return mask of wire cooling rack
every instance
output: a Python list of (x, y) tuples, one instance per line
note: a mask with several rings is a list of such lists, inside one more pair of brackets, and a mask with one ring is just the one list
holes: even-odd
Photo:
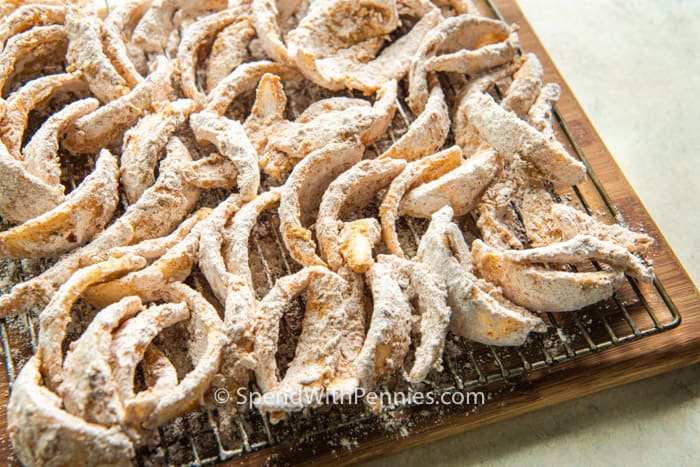
[[(662, 332), (679, 325), (681, 317), (659, 281), (643, 285), (628, 277), (626, 283), (610, 299), (574, 313), (546, 313), (541, 316), (550, 325), (547, 334), (533, 335), (523, 347), (497, 347), (480, 345), (450, 334), (443, 357), (444, 372), (432, 372), (419, 387), (410, 388), (399, 382), (387, 389), (409, 392), (418, 390), (425, 394), (464, 393), (493, 387), (509, 379)], [(362, 404), (324, 406), (293, 415), (276, 425), (272, 425), (268, 418), (255, 410), (242, 410), (223, 431), (216, 407), (194, 411), (158, 429), (137, 451), (138, 465), (202, 465), (237, 459), (244, 461), (249, 454), (286, 443), (330, 435), (341, 428), (361, 427), (369, 422), (388, 431), (405, 430), (400, 414), (407, 403), (385, 407), (381, 414), (372, 413)], [(588, 179), (580, 185), (551, 193), (555, 200), (563, 199), (590, 214), (617, 222), (624, 222), (600, 183), (559, 112), (555, 109), (556, 128), (559, 138), (588, 168)], [(296, 271), (298, 267), (285, 250), (278, 232), (279, 222), (274, 214), (265, 213), (259, 223), (272, 228), (255, 229), (250, 245), (253, 276), (265, 278), (261, 288), (270, 288), (276, 279)], [(35, 311), (27, 314), (0, 319), (0, 337), (8, 381), (11, 387), (17, 373), (36, 349), (38, 318)], [(406, 130), (413, 117), (404, 104), (405, 90), (402, 90), (396, 115), (388, 136), (369, 150), (379, 154)], [(402, 244), (409, 255), (414, 254), (419, 240), (427, 227), (427, 220), (401, 218), (397, 224)], [(0, 265), (0, 274), (6, 286), (36, 275), (46, 264), (6, 261)], [(299, 319), (304, 306), (301, 299), (289, 312), (282, 326), (280, 341), (293, 350), (299, 331)], [(471, 216), (457, 219), (466, 237), (469, 241), (479, 236)], [(482, 13), (503, 19), (491, 0), (485, 0)], [(454, 87), (448, 77), (441, 77), (448, 101), (454, 102)], [(353, 438), (337, 439), (338, 448), (353, 449)], [(585, 270), (599, 270), (597, 263), (590, 263)], [(425, 410), (440, 410), (432, 405)]]

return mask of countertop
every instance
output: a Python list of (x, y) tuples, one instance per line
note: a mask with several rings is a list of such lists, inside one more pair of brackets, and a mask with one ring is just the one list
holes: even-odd
[[(681, 0), (662, 2), (650, 0), (517, 0), (523, 11), (599, 133), (696, 284), (700, 281), (700, 264), (697, 247), (700, 243), (700, 150), (696, 141), (700, 120), (700, 54), (696, 45), (700, 35), (700, 2)], [(700, 366), (696, 365), (489, 426), (365, 464), (369, 466), (458, 465), (700, 465)]]

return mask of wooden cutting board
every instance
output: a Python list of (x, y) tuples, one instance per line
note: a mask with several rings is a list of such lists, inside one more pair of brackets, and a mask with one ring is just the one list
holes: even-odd
[[(673, 329), (626, 343), (561, 364), (534, 371), (509, 380), (509, 392), (499, 395), (497, 402), (488, 403), (469, 413), (459, 406), (446, 406), (432, 416), (420, 418), (420, 423), (411, 425), (410, 430), (402, 433), (388, 433), (379, 423), (365, 422), (360, 436), (355, 429), (352, 435), (353, 449), (337, 448), (338, 441), (348, 433), (342, 428), (329, 435), (319, 435), (300, 442), (292, 442), (248, 454), (244, 457), (231, 461), (231, 465), (281, 464), (310, 462), (336, 465), (356, 462), (399, 451), (485, 425), (689, 365), (700, 361), (700, 297), (697, 290), (620, 170), (540, 43), (532, 29), (513, 0), (493, 0), (508, 23), (517, 23), (520, 27), (520, 36), (524, 52), (536, 52), (544, 67), (546, 80), (562, 84), (562, 96), (557, 107), (570, 132), (611, 201), (629, 225), (642, 225), (655, 240), (654, 265), (657, 276), (683, 318), (681, 324)], [(6, 428), (6, 406), (8, 398), (8, 386), (5, 371), (0, 371), (0, 462), (6, 462), (12, 451)], [(403, 409), (407, 417), (412, 409)], [(488, 11), (481, 2), (482, 11)], [(488, 392), (489, 386), (480, 389)]]

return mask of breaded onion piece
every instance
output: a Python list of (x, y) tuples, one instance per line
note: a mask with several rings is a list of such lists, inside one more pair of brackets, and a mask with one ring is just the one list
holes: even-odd
[(383, 238), (389, 252), (400, 258), (405, 257), (398, 238), (395, 224), (399, 214), (399, 206), (406, 192), (419, 183), (426, 183), (451, 171), (462, 163), (462, 154), (458, 147), (454, 146), (447, 149), (408, 164), (401, 174), (392, 181), (379, 208), (382, 227)]
[(0, 20), (0, 51), (4, 48), (8, 39), (33, 28), (41, 26), (55, 25), (64, 24), (66, 8), (61, 5), (52, 5), (30, 4), (21, 6)]
[(433, 215), (428, 229), (421, 240), (415, 260), (425, 264), (445, 281), (448, 294), (448, 303), (452, 311), (450, 328), (454, 333), (487, 345), (512, 346), (522, 345), (530, 332), (545, 332), (546, 326), (542, 320), (525, 309), (510, 302), (492, 285), (474, 276), (471, 263), (471, 254), (457, 226), (452, 221), (452, 209), (446, 206)]
[(40, 368), (42, 364), (42, 354), (36, 354), (25, 364), (14, 383), (8, 406), (8, 430), (15, 451), (20, 461), (26, 465), (44, 465), (52, 463), (68, 465), (99, 465), (130, 466), (135, 454), (131, 439), (119, 429), (114, 427), (107, 428), (97, 424), (89, 423), (65, 411), (59, 398), (44, 385)]
[(183, 144), (168, 146), (166, 158), (160, 163), (159, 176), (154, 185), (150, 188), (133, 204), (127, 208), (126, 212), (85, 246), (64, 257), (37, 277), (14, 286), (10, 292), (0, 297), (0, 317), (25, 312), (35, 305), (50, 299), (58, 287), (86, 262), (94, 263), (95, 257), (105, 258), (110, 249), (116, 246), (130, 245), (148, 239), (160, 237), (171, 232), (192, 209), (199, 198), (200, 191), (185, 182), (183, 174), (184, 167), (192, 160)]
[[(410, 31), (395, 41), (376, 56), (384, 41), (384, 36), (392, 32), (399, 24), (398, 10), (394, 1), (370, 1), (354, 2), (342, 0), (330, 0), (312, 3), (309, 11), (295, 30), (288, 34), (289, 53), (302, 73), (309, 79), (326, 88), (333, 90), (347, 88), (360, 90), (366, 94), (372, 93), (389, 81), (402, 79), (409, 69), (412, 59), (425, 35), (439, 23), (441, 16), (437, 8), (430, 9), (414, 26)], [(355, 20), (347, 21), (353, 15)]]
[[(63, 364), (63, 381), (57, 391), (62, 397), (66, 411), (87, 421), (107, 426), (117, 425), (124, 419), (123, 404), (114, 381), (112, 368), (110, 364), (112, 333), (120, 324), (143, 310), (144, 308), (139, 297), (131, 296), (123, 299), (99, 311), (78, 340), (72, 342)], [(133, 376), (129, 384), (133, 384)]]
[(434, 212), (447, 205), (451, 206), (456, 216), (464, 215), (472, 209), (481, 197), (489, 184), (501, 169), (502, 161), (498, 154), (494, 150), (489, 148), (481, 151), (461, 163), (459, 167), (436, 179), (415, 187), (402, 198), (399, 210), (399, 215), (409, 215), (415, 217), (430, 218)]
[(553, 83), (547, 83), (542, 87), (536, 100), (530, 108), (527, 116), (529, 122), (534, 128), (543, 133), (546, 138), (551, 139), (555, 138), (553, 127), (552, 107), (559, 99), (561, 92), (560, 85)]
[[(227, 230), (226, 225), (234, 214), (241, 206), (240, 196), (233, 194), (217, 206), (205, 224), (201, 237), (199, 253), (200, 259), (200, 267), (219, 302), (224, 305), (224, 331), (229, 341), (224, 353), (222, 371), (228, 388), (236, 390), (247, 385), (254, 362), (252, 357), (254, 336), (255, 312), (257, 304), (248, 259), (248, 246), (250, 234), (260, 214), (275, 205), (279, 199), (279, 191), (270, 190), (257, 197), (243, 207), (231, 222), (231, 227)], [(223, 415), (227, 418), (230, 411), (222, 407)]]
[(322, 195), (332, 181), (362, 159), (363, 147), (357, 143), (351, 142), (329, 144), (311, 153), (295, 166), (282, 189), (282, 193), (279, 210), (280, 230), (284, 242), (291, 256), (303, 266), (322, 265), (326, 264), (316, 255), (316, 245), (311, 233), (306, 226), (310, 225), (315, 218)]
[(144, 51), (131, 41), (131, 37), (137, 24), (150, 6), (151, 0), (130, 0), (122, 2), (115, 6), (111, 6), (110, 10), (104, 21), (105, 29), (107, 33), (116, 38), (120, 38), (124, 43), (126, 54), (137, 72), (144, 76), (148, 72), (148, 68)]
[(399, 284), (392, 275), (390, 267), (380, 263), (374, 263), (365, 276), (370, 284), (373, 300), (373, 311), (364, 343), (355, 364), (360, 385), (365, 388), (372, 388), (384, 382), (402, 366), (410, 345), (411, 321), (411, 308), (408, 299), (403, 293)]
[(422, 263), (406, 260), (393, 255), (379, 255), (376, 261), (380, 264), (385, 264), (390, 267), (393, 275), (397, 281), (402, 287), (402, 291), (410, 303), (417, 303), (417, 311), (420, 315), (419, 331), (421, 336), (420, 343), (416, 346), (415, 360), (411, 369), (405, 376), (407, 381), (414, 384), (423, 381), (432, 369), (442, 371), (442, 356), (446, 335), (450, 324), (451, 310), (447, 303), (448, 295), (444, 280)]
[(197, 65), (198, 50), (217, 33), (237, 20), (241, 13), (239, 9), (228, 9), (204, 17), (194, 22), (183, 32), (183, 36), (178, 48), (177, 57), (178, 69), (180, 73), (182, 90), (186, 96), (201, 105), (205, 103), (205, 93), (198, 89), (195, 73)]
[(103, 149), (96, 163), (94, 171), (84, 179), (82, 183), (66, 197), (64, 202), (47, 212), (20, 225), (0, 233), (0, 256), (11, 258), (27, 258), (52, 257), (86, 243), (98, 232), (102, 230), (113, 214), (118, 202), (118, 170), (116, 158)]
[(243, 206), (230, 221), (230, 227), (226, 228), (228, 220), (240, 205), (240, 197), (233, 195), (217, 207), (205, 226), (200, 247), (200, 267), (212, 288), (216, 297), (225, 306), (224, 319), (224, 331), (230, 342), (225, 350), (222, 371), (229, 388), (237, 389), (248, 384), (251, 369), (255, 366), (253, 354), (257, 304), (249, 262), (249, 237), (260, 215), (266, 210), (276, 206), (280, 198), (279, 190), (273, 189), (262, 194)]
[(381, 237), (381, 228), (378, 221), (373, 218), (367, 218), (345, 223), (342, 228), (338, 237), (339, 247), (339, 252), (348, 268), (357, 273), (365, 273), (369, 268), (373, 262), (372, 250), (379, 241)]
[(151, 107), (153, 103), (168, 99), (172, 91), (171, 80), (173, 69), (171, 62), (161, 56), (156, 62), (156, 69), (130, 92), (124, 96), (99, 108), (94, 112), (78, 119), (73, 126), (67, 133), (64, 144), (71, 152), (90, 152), (112, 144), (121, 139), (125, 131), (135, 123), (139, 117)]
[(153, 0), (149, 8), (143, 15), (133, 31), (132, 37), (132, 41), (145, 52), (150, 53), (163, 53), (168, 41), (171, 32), (175, 28), (172, 19), (180, 0)]
[(132, 88), (139, 84), (144, 78), (139, 72), (131, 59), (126, 45), (123, 40), (121, 34), (103, 24), (102, 27), (102, 40), (105, 54), (108, 58), (116, 70), (124, 79), (129, 87)]
[(124, 77), (118, 72), (103, 49), (102, 37), (104, 27), (102, 22), (97, 16), (80, 14), (74, 9), (69, 9), (66, 15), (65, 28), (69, 40), (67, 54), (67, 59), (70, 66), (81, 71), (93, 94), (105, 104), (129, 93), (131, 89)]
[(520, 305), (535, 310), (555, 312), (579, 310), (587, 306), (608, 298), (617, 290), (624, 280), (624, 274), (615, 271), (575, 272), (548, 270), (516, 262), (506, 257), (503, 252), (490, 247), (477, 239), (472, 245), (473, 260), (476, 270), (480, 276), (501, 287), (505, 296)]
[(255, 31), (260, 39), (260, 43), (266, 55), (276, 62), (286, 63), (288, 59), (288, 50), (282, 40), (282, 32), (278, 22), (278, 17), (279, 13), (276, 0), (252, 0), (252, 15), (254, 22)]
[(178, 380), (177, 370), (172, 363), (167, 357), (155, 344), (151, 343), (146, 350), (142, 361), (142, 365), (144, 376), (144, 381), (148, 388), (140, 392), (129, 402), (132, 404), (137, 404), (143, 401), (147, 403), (147, 399), (151, 399), (162, 396), (164, 392), (172, 390), (177, 386)]
[(513, 112), (521, 118), (526, 118), (530, 109), (537, 99), (543, 84), (543, 76), (544, 72), (541, 64), (535, 54), (529, 53), (523, 59), (523, 63), (513, 76), (513, 80), (503, 98), (501, 105), (504, 109)]
[(338, 236), (342, 228), (343, 223), (340, 218), (343, 212), (351, 206), (357, 208), (364, 206), (378, 190), (388, 185), (406, 166), (406, 162), (402, 160), (387, 159), (364, 160), (356, 164), (333, 181), (323, 195), (316, 223), (316, 231), (322, 259), (329, 265), (332, 270), (337, 270), (342, 264), (342, 259), (339, 250)]
[(56, 48), (60, 48), (66, 44), (67, 38), (66, 32), (64, 27), (59, 25), (52, 25), (48, 26), (39, 26), (11, 37), (9, 39), (5, 45), (4, 49), (0, 49), (0, 91), (7, 86), (7, 81), (12, 75), (21, 71), (28, 62), (36, 59), (36, 57), (46, 55), (51, 52)]
[(541, 203), (551, 204), (551, 196), (543, 187), (541, 174), (534, 165), (529, 163), (516, 154), (508, 162), (492, 182), (477, 205), (475, 211), (477, 215), (476, 224), (480, 231), (482, 240), (492, 246), (502, 249), (523, 249), (526, 244), (525, 237), (522, 232), (520, 217), (524, 216), (529, 209), (523, 205), (522, 200), (532, 194), (537, 201), (537, 208), (534, 212), (539, 212)]
[(206, 72), (206, 87), (209, 92), (215, 88), (222, 80), (241, 64), (246, 61), (249, 55), (248, 50), (248, 44), (255, 35), (252, 18), (247, 15), (239, 15), (234, 22), (221, 30), (214, 40), (208, 60)]
[(654, 276), (652, 270), (644, 264), (641, 260), (624, 248), (609, 242), (587, 235), (579, 235), (566, 241), (536, 248), (521, 250), (509, 250), (504, 252), (505, 257), (509, 260), (525, 264), (538, 263), (553, 263), (562, 264), (577, 263), (589, 260), (599, 261), (621, 269), (631, 276), (646, 282), (651, 282)]
[(210, 91), (206, 98), (205, 110), (213, 112), (221, 116), (223, 116), (233, 100), (242, 94), (255, 88), (263, 75), (269, 73), (285, 77), (296, 76), (296, 71), (291, 67), (284, 64), (264, 60), (253, 62), (245, 63), (237, 67), (228, 75), (220, 81), (214, 89)]
[(67, 327), (71, 320), (71, 307), (85, 289), (91, 285), (123, 274), (133, 270), (142, 268), (146, 262), (142, 257), (128, 255), (120, 258), (112, 258), (100, 263), (80, 269), (73, 274), (59, 289), (55, 295), (40, 315), (40, 329), (38, 341), (38, 352), (42, 357), (41, 371), (45, 378), (48, 387), (53, 390), (57, 390), (63, 381), (63, 349), (62, 344), (65, 337)]
[(21, 223), (36, 217), (56, 207), (65, 199), (63, 185), (49, 185), (40, 179), (29, 173), (19, 160), (11, 156), (4, 144), (0, 140), (0, 216), (14, 223)]
[[(111, 388), (124, 404), (124, 420), (128, 423), (137, 423), (147, 417), (145, 411), (152, 410), (157, 404), (157, 399), (150, 397), (148, 401), (142, 397), (134, 405), (134, 378), (138, 364), (143, 360), (146, 350), (152, 341), (162, 330), (190, 317), (190, 311), (184, 303), (164, 303), (159, 305), (152, 305), (124, 323), (109, 339), (105, 339), (111, 366)], [(136, 297), (128, 297), (121, 300), (135, 299), (141, 301)], [(95, 319), (104, 313), (105, 308)]]
[(371, 107), (367, 104), (348, 107), (342, 110), (319, 113), (318, 117), (304, 122), (294, 122), (274, 128), (260, 157), (260, 164), (264, 172), (276, 179), (280, 178), (309, 153), (331, 142), (341, 142), (358, 139), (363, 145), (369, 145), (383, 135), (390, 125), (397, 106), (397, 81), (389, 81), (377, 93), (377, 99)]
[(182, 378), (176, 388), (159, 398), (154, 409), (142, 424), (147, 429), (152, 429), (183, 414), (200, 401), (209, 387), (212, 379), (220, 368), (224, 348), (227, 341), (222, 329), (222, 322), (213, 306), (198, 292), (181, 283), (173, 283), (163, 288), (160, 298), (166, 302), (185, 303), (190, 311), (190, 319), (188, 323), (189, 339), (188, 349), (194, 368)]
[(385, 158), (398, 158), (411, 161), (433, 153), (442, 147), (449, 131), (450, 125), (449, 114), (442, 89), (438, 83), (432, 88), (427, 104), (419, 116), (411, 123), (406, 132), (385, 151), (380, 157)]
[(191, 116), (190, 124), (197, 140), (210, 142), (215, 145), (222, 156), (232, 162), (236, 168), (238, 190), (244, 202), (256, 197), (260, 182), (260, 175), (258, 165), (258, 156), (247, 137), (240, 123), (225, 117), (221, 117), (212, 112), (202, 111)]
[(226, 190), (230, 190), (235, 188), (237, 171), (235, 164), (217, 153), (213, 153), (208, 156), (204, 157), (192, 162), (186, 170), (185, 175), (188, 183), (203, 189), (213, 189), (220, 188)]
[[(201, 234), (199, 252), (199, 265), (216, 298), (224, 305), (229, 294), (229, 287), (233, 284), (240, 284), (236, 281), (231, 279), (231, 274), (227, 269), (222, 250), (224, 243), (225, 226), (233, 214), (238, 211), (243, 203), (238, 194), (232, 194), (218, 205), (205, 222)], [(249, 287), (249, 275), (239, 282)], [(248, 267), (247, 264), (239, 267)]]
[[(360, 342), (356, 333), (347, 331), (353, 329), (352, 322), (362, 318), (348, 314), (351, 309), (346, 305), (344, 294), (348, 289), (348, 283), (338, 275), (321, 266), (312, 266), (278, 280), (258, 306), (254, 349), (256, 361), (255, 372), (257, 381), (264, 393), (257, 406), (266, 412), (293, 411), (317, 404), (317, 400), (309, 399), (309, 395), (341, 397), (352, 394), (358, 383), (351, 365), (360, 349)], [(288, 302), (303, 293), (306, 290), (306, 305), (302, 331), (294, 357), (281, 381), (277, 374), (276, 352), (280, 321)], [(274, 423), (280, 419), (277, 415), (270, 418)]]
[(211, 212), (211, 208), (201, 208), (180, 223), (172, 233), (162, 237), (144, 240), (136, 244), (125, 246), (117, 246), (109, 250), (109, 256), (118, 257), (127, 254), (131, 254), (143, 257), (149, 260), (158, 258), (164, 255), (190, 235), (193, 229), (203, 220), (208, 217)]
[(503, 22), (480, 16), (466, 14), (446, 19), (428, 33), (424, 38), (412, 61), (409, 74), (409, 88), (408, 105), (416, 115), (422, 111), (428, 99), (429, 93), (428, 73), (438, 71), (458, 72), (472, 75), (511, 61), (515, 56), (518, 45), (517, 30)]
[(186, 121), (190, 114), (195, 110), (196, 104), (191, 99), (180, 99), (174, 102), (163, 102), (155, 104), (155, 112), (144, 116), (130, 129), (125, 133), (120, 164), (121, 173), (120, 180), (129, 203), (135, 202), (148, 187), (152, 186), (155, 180), (154, 170), (161, 152), (177, 128)]
[(65, 130), (79, 118), (97, 109), (99, 105), (99, 100), (92, 98), (88, 98), (71, 103), (47, 119), (35, 133), (22, 150), (22, 165), (26, 167), (27, 171), (49, 185), (60, 186), (61, 169), (58, 153), (60, 143), (60, 139)]
[(478, 131), (481, 136), (498, 152), (507, 159), (517, 152), (537, 166), (544, 175), (553, 182), (568, 185), (574, 185), (584, 180), (586, 175), (586, 169), (583, 163), (573, 158), (559, 142), (547, 139), (544, 135), (525, 122), (520, 119), (513, 113), (505, 110), (494, 102), (493, 98), (489, 95), (477, 92), (466, 98), (465, 109), (470, 122)]
[(284, 116), (287, 103), (287, 99), (279, 76), (267, 73), (262, 76), (256, 90), (254, 103), (243, 125), (244, 130), (257, 152), (262, 152), (267, 143), (269, 135), (288, 123)]
[(455, 143), (460, 146), (467, 157), (476, 152), (486, 143), (475, 128), (469, 121), (468, 117), (465, 110), (465, 104), (469, 96), (475, 92), (487, 93), (497, 82), (508, 78), (516, 69), (513, 64), (507, 64), (485, 73), (468, 81), (457, 95), (455, 100), (452, 129), (454, 135)]
[(80, 89), (85, 85), (77, 71), (72, 73), (63, 73), (44, 76), (30, 81), (9, 96), (6, 102), (5, 114), (0, 125), (0, 137), (4, 142), (9, 152), (17, 159), (21, 159), (20, 148), (29, 119), (30, 112), (55, 94), (62, 91), (66, 92)]
[(617, 224), (607, 224), (573, 207), (560, 203), (548, 203), (546, 209), (534, 209), (529, 207), (537, 202), (530, 197), (525, 195), (523, 202), (522, 217), (524, 226), (533, 246), (545, 246), (552, 243), (570, 240), (579, 235), (585, 235), (595, 237), (602, 241), (618, 245), (633, 253), (645, 254), (653, 243), (653, 239), (645, 234), (631, 231), (627, 228)]
[[(145, 268), (128, 274), (118, 279), (89, 287), (84, 292), (85, 299), (90, 303), (96, 306), (104, 306), (117, 301), (126, 296), (137, 295), (147, 300), (154, 300), (154, 294), (165, 285), (172, 282), (183, 281), (189, 276), (196, 262), (198, 255), (200, 233), (204, 225), (203, 221), (212, 211), (207, 208), (202, 208), (183, 222), (178, 229), (169, 236), (145, 241), (132, 246), (115, 248), (109, 251), (110, 256), (130, 254), (148, 258), (149, 255), (161, 253), (155, 261)], [(169, 237), (180, 238), (173, 244), (167, 245), (174, 240)], [(160, 241), (163, 245), (155, 245)]]

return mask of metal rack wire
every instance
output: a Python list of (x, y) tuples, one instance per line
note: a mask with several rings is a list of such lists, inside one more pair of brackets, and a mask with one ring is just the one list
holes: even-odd
[[(629, 277), (623, 287), (610, 299), (575, 313), (547, 313), (543, 315), (550, 328), (547, 334), (533, 336), (526, 345), (516, 348), (499, 348), (477, 344), (450, 334), (444, 357), (444, 371), (431, 373), (421, 389), (435, 393), (471, 391), (584, 356), (670, 329), (680, 324), (681, 316), (658, 280), (651, 284), (639, 284)], [(374, 420), (378, 417), (363, 406), (351, 405), (338, 405), (319, 408), (295, 415), (277, 425), (272, 425), (266, 416), (254, 411), (242, 412), (236, 416), (233, 430), (222, 434), (217, 412), (213, 409), (195, 411), (162, 427), (137, 450), (139, 465), (205, 465), (233, 459), (244, 459), (247, 454), (294, 440), (309, 439), (346, 427)], [(589, 179), (581, 185), (552, 195), (567, 199), (587, 212), (620, 221), (621, 216), (604, 190), (562, 117), (555, 109), (556, 124), (560, 139), (587, 166)], [(0, 319), (0, 338), (8, 381), (11, 386), (19, 370), (36, 349), (37, 315), (32, 313)], [(277, 278), (292, 272), (296, 266), (283, 247), (276, 227), (265, 236), (256, 235), (251, 242), (251, 268), (262, 270), (269, 289)], [(427, 225), (426, 221), (404, 218), (397, 223), (406, 252), (413, 253)], [(393, 139), (409, 125), (411, 116), (401, 101), (389, 136)], [(34, 274), (23, 270), (21, 262), (5, 263), (4, 278), (14, 283)], [(265, 254), (264, 242), (276, 250), (275, 259)], [(503, 18), (494, 5), (488, 0), (486, 4), (495, 17)], [(465, 218), (463, 226), (466, 235), (476, 235)], [(385, 408), (385, 414), (401, 410), (403, 405)], [(263, 221), (276, 226), (275, 216), (269, 215)], [(599, 267), (592, 263), (591, 270)]]

